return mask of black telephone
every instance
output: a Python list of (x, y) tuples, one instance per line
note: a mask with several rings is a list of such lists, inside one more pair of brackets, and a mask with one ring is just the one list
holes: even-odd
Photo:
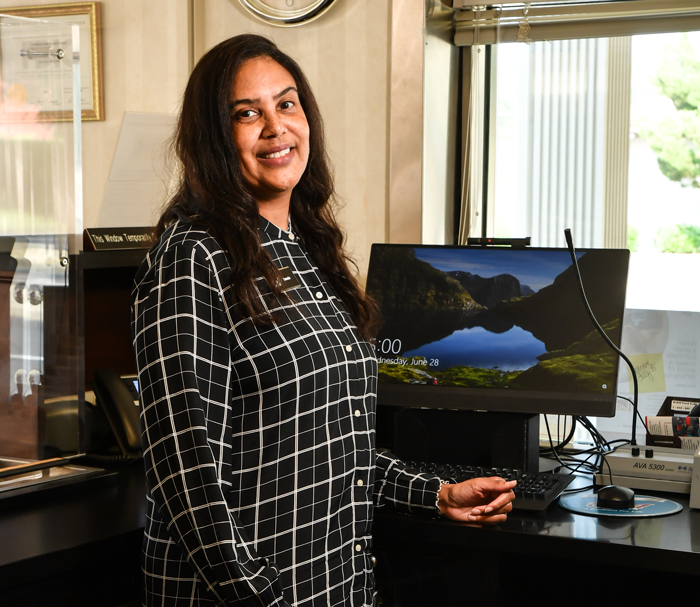
[[(94, 421), (91, 428), (91, 435), (88, 439), (88, 453), (98, 455), (110, 455), (110, 448), (118, 447), (122, 459), (131, 459), (141, 457), (142, 451), (141, 432), (139, 418), (139, 399), (138, 380), (136, 376), (120, 376), (114, 369), (102, 368), (95, 371), (92, 386), (95, 396), (95, 406), (91, 416)], [(113, 435), (106, 438), (103, 432), (101, 437), (96, 430), (102, 415), (106, 419)], [(111, 438), (112, 444), (116, 438), (116, 445), (108, 445)]]

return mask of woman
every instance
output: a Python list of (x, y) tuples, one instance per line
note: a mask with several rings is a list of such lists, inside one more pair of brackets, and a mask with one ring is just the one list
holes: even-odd
[(487, 524), (502, 521), (511, 507), (513, 484), (497, 479), (481, 479), (457, 485), (443, 485), (439, 478), (410, 473), (400, 461), (374, 450), (376, 363), (369, 343), (374, 311), (349, 269), (341, 232), (332, 213), (333, 183), (326, 156), (320, 114), (309, 85), (297, 64), (266, 38), (247, 34), (225, 41), (207, 53), (193, 71), (184, 96), (174, 144), (182, 169), (180, 186), (158, 223), (158, 239), (137, 275), (133, 299), (133, 327), (141, 387), (144, 456), (148, 487), (148, 507), (143, 561), (147, 605), (372, 605), (373, 585), (370, 530), (373, 505), (437, 514), (437, 500), (444, 515)]

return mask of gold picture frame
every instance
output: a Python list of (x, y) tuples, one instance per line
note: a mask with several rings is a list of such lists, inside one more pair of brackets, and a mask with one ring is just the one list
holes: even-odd
[[(63, 21), (69, 23), (77, 23), (80, 29), (81, 45), (81, 121), (105, 121), (104, 104), (104, 93), (102, 69), (102, 54), (100, 10), (100, 2), (91, 2), (83, 2), (0, 8), (0, 14), (23, 17), (43, 19), (51, 21)], [(40, 121), (72, 121), (72, 110), (40, 112)], [(87, 53), (82, 49), (87, 45), (88, 49)], [(89, 60), (86, 64), (85, 59)]]

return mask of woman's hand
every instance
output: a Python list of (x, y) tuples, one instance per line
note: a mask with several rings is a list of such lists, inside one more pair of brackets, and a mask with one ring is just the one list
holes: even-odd
[(515, 497), (513, 491), (517, 481), (507, 482), (499, 477), (471, 479), (457, 484), (446, 484), (442, 486), (438, 494), (438, 508), (445, 517), (455, 520), (491, 525), (506, 521), (507, 513), (512, 510), (512, 502)]

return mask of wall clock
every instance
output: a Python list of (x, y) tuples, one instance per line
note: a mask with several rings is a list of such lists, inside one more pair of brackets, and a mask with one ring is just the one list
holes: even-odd
[(337, 0), (238, 0), (253, 15), (267, 23), (279, 26), (296, 26), (301, 25), (317, 18), (325, 12)]

